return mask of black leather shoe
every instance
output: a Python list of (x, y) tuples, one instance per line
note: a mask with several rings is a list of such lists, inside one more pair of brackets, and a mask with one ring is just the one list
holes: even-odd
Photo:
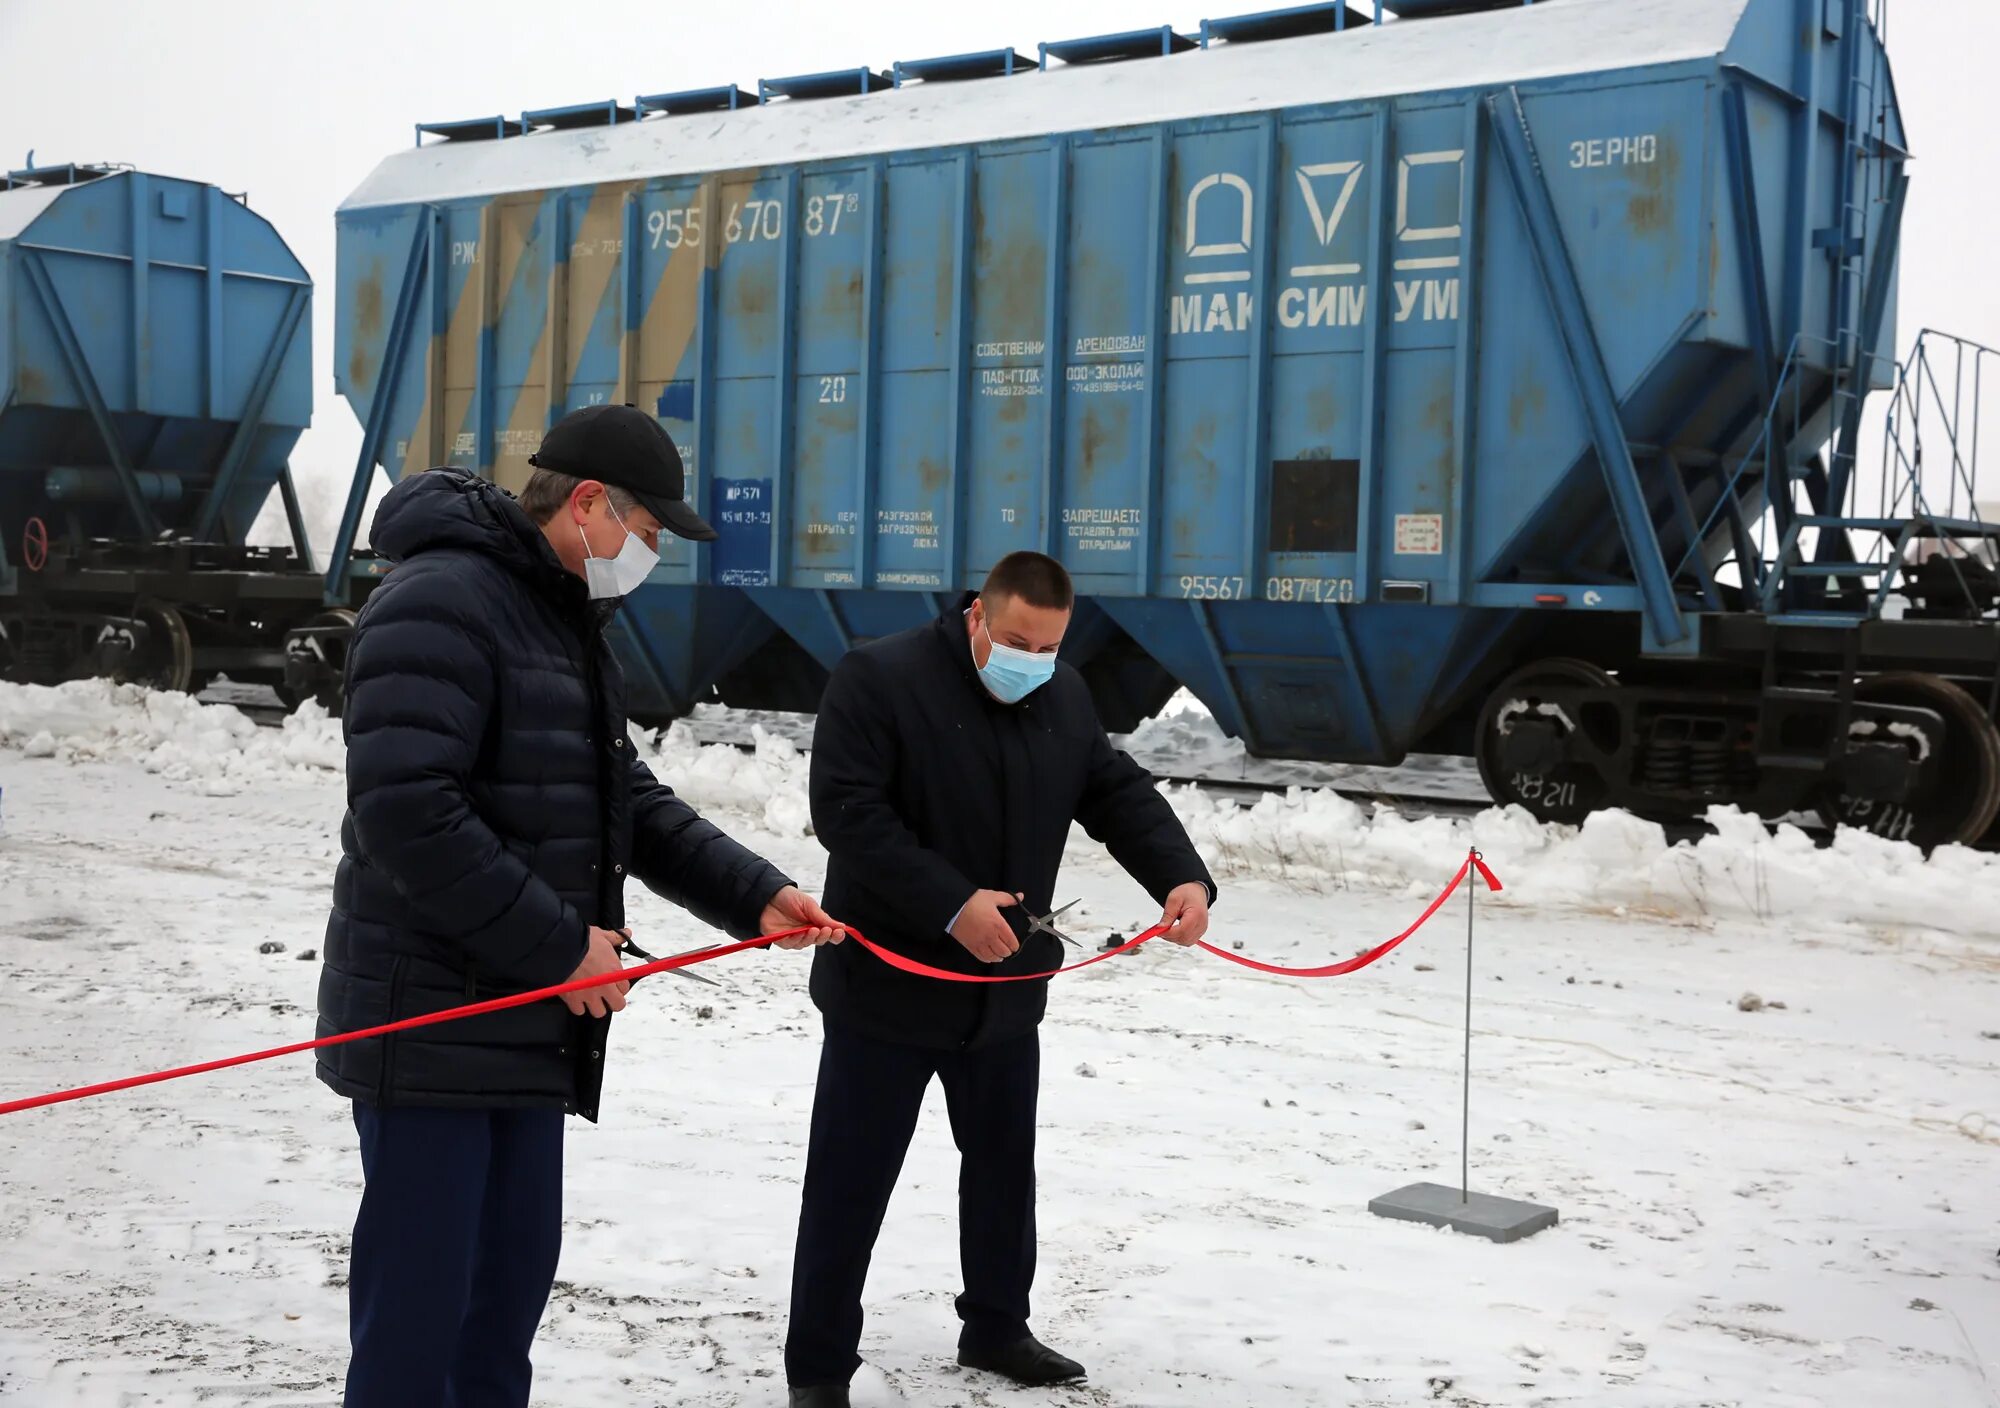
[(961, 1347), (958, 1357), (960, 1365), (997, 1374), (1026, 1386), (1042, 1387), (1077, 1382), (1087, 1377), (1083, 1366), (1042, 1344), (1031, 1334), (999, 1349), (974, 1349)]
[(850, 1392), (848, 1387), (843, 1385), (822, 1385), (818, 1386), (792, 1386), (789, 1390), (789, 1408), (850, 1408)]

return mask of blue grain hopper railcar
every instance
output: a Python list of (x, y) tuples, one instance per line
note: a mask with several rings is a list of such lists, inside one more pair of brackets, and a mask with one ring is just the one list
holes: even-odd
[[(452, 463), (518, 488), (542, 431), (569, 408), (609, 400), (649, 407), (684, 448), (714, 545), (679, 544), (622, 613), (621, 642), (641, 717), (674, 718), (702, 698), (804, 708), (846, 648), (930, 617), (1010, 549), (1041, 548), (1067, 564), (1085, 601), (1064, 653), (1086, 673), (1109, 725), (1128, 728), (1182, 684), (1258, 754), (1393, 764), (1412, 750), (1475, 753), (1496, 796), (1569, 820), (1608, 804), (1677, 816), (1726, 799), (1776, 814), (1804, 805), (1923, 838), (1973, 839), (2000, 809), (1990, 622), (1879, 620), (1896, 568), (1875, 560), (1984, 532), (1929, 506), (1861, 520), (1855, 435), (1866, 394), (1903, 384), (1891, 343), (1905, 142), (1880, 35), (1864, 0), (1391, 0), (1374, 24), (1344, 3), (997, 51), (421, 127), (414, 148), (385, 159), (339, 210), (338, 385), (366, 426), (364, 461), (402, 475)], [(1989, 760), (1975, 797), (1952, 800), (1944, 756)], [(1893, 667), (1921, 682), (1863, 687)]]
[[(185, 690), (221, 670), (240, 680), (283, 681), (285, 632), (325, 610), (288, 472), (288, 457), (310, 419), (310, 277), (274, 228), (241, 200), (200, 182), (101, 166), (53, 166), (15, 171), (0, 189), (0, 667), (9, 679), (46, 682), (99, 673)], [(246, 534), (275, 486), (283, 492), (295, 541), (289, 550), (246, 548)]]

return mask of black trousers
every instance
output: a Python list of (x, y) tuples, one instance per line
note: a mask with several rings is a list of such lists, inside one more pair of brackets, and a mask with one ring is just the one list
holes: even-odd
[(564, 1117), (560, 1110), (504, 1110), (380, 1107), (354, 1103), (366, 1184), (354, 1231), (349, 1288), (351, 1355), (344, 1401), (346, 1408), (527, 1408), (531, 1382), (530, 1348), (551, 1291), (560, 1253)]
[(1036, 1264), (1034, 1150), (1040, 1047), (1036, 1032), (971, 1051), (944, 1051), (878, 1040), (828, 1022), (820, 1062), (795, 1259), (786, 1358), (787, 1380), (794, 1385), (846, 1385), (861, 1363), (862, 1294), (875, 1242), (932, 1076), (942, 1079), (955, 1143), (961, 1154), (959, 1192), (960, 1250), (964, 1292), (956, 1301), (963, 1347), (1002, 1346), (1028, 1333), (1029, 1297)]

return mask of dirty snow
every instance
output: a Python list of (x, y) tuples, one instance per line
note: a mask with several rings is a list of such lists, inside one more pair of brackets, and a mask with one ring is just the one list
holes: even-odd
[[(1992, 1193), (2000, 1161), (2000, 932), (1994, 859), (1841, 835), (1829, 849), (1725, 815), (1714, 838), (1677, 846), (1625, 816), (1547, 829), (1516, 813), (1413, 818), (1304, 790), (1242, 809), (1181, 787), (1171, 794), (1223, 879), (1217, 939), (1283, 962), (1340, 956), (1401, 928), (1477, 841), (1509, 886), (1480, 900), (1472, 1157), (1476, 1187), (1556, 1204), (1561, 1224), (1510, 1248), (1370, 1218), (1367, 1199), (1416, 1178), (1455, 1179), (1464, 951), (1459, 906), (1375, 968), (1333, 983), (1267, 979), (1159, 944), (1059, 983), (1046, 1030), (1038, 1329), (1092, 1367), (1090, 1389), (1018, 1393), (953, 1365), (955, 1157), (934, 1096), (875, 1259), (859, 1405), (885, 1405), (1718, 1405), (1990, 1404), (2000, 1376), (2000, 1263)], [(338, 724), (309, 714), (261, 731), (233, 711), (96, 685), (0, 693), (0, 1098), (295, 1039), (311, 1030), (314, 985), (342, 796)], [(350, 1120), (301, 1057), (0, 1120), (0, 1402), (34, 1405), (333, 1405), (344, 1360), (346, 1240), (359, 1184)], [(565, 1258), (538, 1352), (538, 1405), (782, 1403), (779, 1351), (816, 1043), (802, 954), (718, 964), (719, 989), (675, 979), (642, 984), (620, 1026), (602, 1126), (573, 1123)], [(805, 756), (772, 733), (749, 756), (673, 731), (645, 742), (662, 776), (809, 885), (823, 875), (804, 805)], [(1079, 832), (1060, 896), (1081, 895), (1086, 944), (1153, 918), (1143, 895)], [(705, 931), (634, 886), (640, 942), (694, 947)]]

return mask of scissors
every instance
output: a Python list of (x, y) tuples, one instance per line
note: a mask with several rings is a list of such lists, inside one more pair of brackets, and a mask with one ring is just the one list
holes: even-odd
[(1060, 929), (1056, 922), (1061, 916), (1081, 902), (1079, 898), (1042, 916), (1029, 915), (1030, 927), (1027, 935), (1031, 937), (1038, 933), (1048, 933), (1069, 946), (1081, 948), (1079, 944)]
[[(656, 957), (639, 946), (627, 936), (618, 946), (618, 951), (630, 954), (644, 963), (659, 961)], [(669, 970), (676, 975), (714, 986), (723, 986), (718, 981), (691, 968)], [(687, 952), (692, 953), (706, 952), (721, 945), (711, 944)]]

